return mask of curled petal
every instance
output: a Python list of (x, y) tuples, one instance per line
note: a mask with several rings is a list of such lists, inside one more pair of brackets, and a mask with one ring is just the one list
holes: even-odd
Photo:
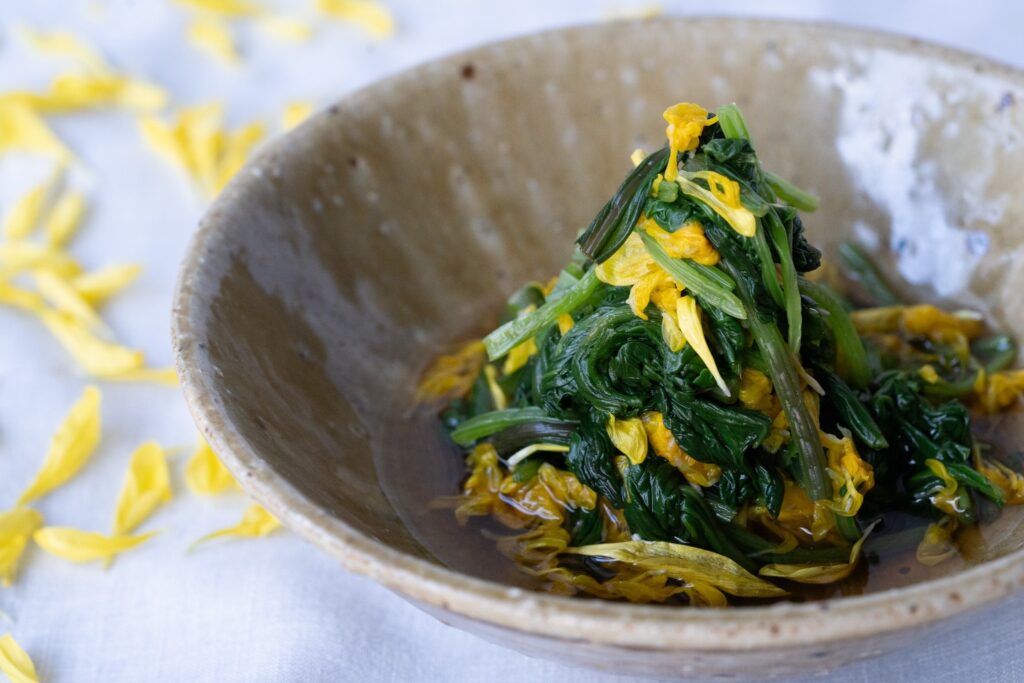
[(132, 536), (107, 536), (97, 533), (62, 527), (44, 527), (34, 533), (33, 538), (37, 545), (49, 553), (71, 562), (82, 563), (100, 560), (108, 561), (116, 555), (142, 544), (153, 536), (155, 532)]
[(628, 457), (633, 465), (637, 465), (643, 462), (647, 455), (648, 447), (647, 435), (642, 420), (637, 417), (626, 419), (619, 419), (610, 414), (606, 426), (607, 434), (617, 449)]
[(0, 640), (0, 670), (9, 678), (12, 683), (38, 683), (38, 676), (33, 663), (28, 654), (21, 648), (10, 634), (5, 634)]

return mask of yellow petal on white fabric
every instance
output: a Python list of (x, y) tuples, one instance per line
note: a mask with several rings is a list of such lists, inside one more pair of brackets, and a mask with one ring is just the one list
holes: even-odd
[(258, 122), (249, 124), (226, 135), (223, 153), (217, 172), (214, 190), (218, 192), (234, 177), (248, 159), (253, 149), (265, 136), (266, 132), (263, 124)]
[(6, 587), (11, 586), (16, 575), (19, 560), (32, 535), (43, 523), (43, 516), (35, 510), (24, 507), (18, 507), (14, 509), (0, 514), (0, 584)]
[(81, 268), (76, 261), (64, 252), (46, 246), (23, 241), (0, 242), (0, 280), (9, 279), (25, 271), (42, 268), (51, 270), (62, 277), (71, 278), (81, 272)]
[(240, 61), (240, 56), (235, 45), (234, 39), (226, 22), (213, 17), (202, 17), (195, 20), (189, 25), (187, 35), (190, 42), (201, 51), (226, 65), (237, 65)]
[(37, 269), (31, 272), (37, 291), (53, 308), (75, 320), (80, 325), (91, 331), (99, 331), (105, 334), (109, 332), (106, 326), (92, 307), (68, 282), (49, 269)]
[(171, 500), (173, 496), (170, 481), (170, 475), (164, 450), (156, 442), (147, 442), (139, 447), (132, 455), (127, 473), (117, 502), (113, 530), (115, 535), (122, 535), (130, 533), (148, 519), (158, 507)]
[(687, 342), (702, 360), (715, 379), (718, 386), (727, 397), (731, 395), (729, 389), (719, 371), (715, 360), (705, 338), (701, 318), (701, 312), (695, 298), (688, 296), (682, 296), (677, 302), (677, 315), (679, 327)]
[(156, 531), (134, 536), (107, 536), (102, 534), (65, 527), (44, 527), (34, 533), (33, 540), (45, 551), (57, 557), (71, 562), (82, 563), (102, 560), (107, 562), (116, 555), (140, 545), (154, 536)]
[(179, 166), (190, 173), (188, 156), (176, 132), (175, 127), (153, 116), (146, 116), (139, 119), (140, 130), (144, 141), (148, 146), (165, 160), (173, 165)]
[(52, 438), (47, 455), (42, 466), (34, 480), (18, 498), (17, 505), (24, 505), (52, 491), (65, 483), (77, 474), (90, 458), (99, 442), (101, 427), (101, 396), (98, 388), (89, 386), (67, 415)]
[(618, 418), (614, 415), (610, 415), (606, 424), (606, 432), (615, 447), (622, 453), (627, 456), (633, 465), (637, 465), (643, 462), (646, 458), (648, 450), (648, 437), (642, 420), (638, 417), (623, 419)]
[(70, 280), (71, 285), (85, 301), (96, 307), (135, 281), (142, 270), (141, 266), (137, 264), (123, 264), (105, 267), (99, 270), (80, 274)]
[(6, 100), (0, 95), (0, 152), (13, 151), (40, 153), (62, 161), (73, 159), (73, 154), (56, 136), (43, 118), (24, 102), (17, 99)]
[(313, 36), (313, 27), (309, 22), (279, 15), (264, 15), (257, 20), (258, 26), (277, 39), (297, 43), (308, 42)]
[(237, 525), (213, 532), (202, 537), (193, 544), (193, 548), (198, 545), (217, 538), (236, 537), (247, 537), (252, 538), (266, 536), (281, 527), (280, 522), (260, 505), (252, 504), (246, 511), (241, 522)]
[(105, 61), (99, 54), (96, 49), (73, 34), (63, 31), (41, 32), (22, 27), (17, 32), (20, 37), (36, 50), (48, 55), (70, 57), (88, 70), (95, 72), (104, 72), (109, 70)]
[(202, 440), (186, 466), (185, 477), (186, 484), (191, 491), (198, 495), (214, 495), (238, 488), (235, 478), (219, 459), (205, 440)]
[(28, 290), (0, 281), (0, 304), (13, 306), (31, 312), (36, 313), (45, 307), (44, 301), (36, 292)]
[(3, 234), (8, 239), (17, 240), (28, 236), (34, 232), (40, 225), (48, 204), (63, 176), (64, 164), (60, 162), (47, 179), (27, 192), (18, 199), (8, 211), (4, 218)]
[(44, 232), (48, 244), (56, 248), (63, 247), (77, 231), (82, 221), (85, 211), (86, 205), (84, 196), (77, 192), (65, 192), (57, 200), (52, 207), (45, 223)]
[(743, 597), (779, 597), (787, 595), (786, 591), (752, 574), (729, 558), (697, 547), (665, 542), (637, 541), (597, 544), (567, 549), (567, 553), (596, 557), (604, 557), (655, 571), (662, 571), (672, 578), (686, 582), (696, 582), (710, 585), (732, 595)]
[(264, 12), (262, 7), (246, 0), (175, 0), (178, 4), (192, 9), (222, 16), (235, 18), (259, 16)]
[(0, 669), (12, 683), (38, 683), (39, 679), (34, 665), (28, 654), (17, 643), (9, 632), (0, 638)]
[(159, 368), (144, 367), (104, 376), (104, 381), (123, 382), (144, 382), (160, 384), (168, 386), (178, 386), (180, 383), (175, 368), (171, 367), (167, 368)]
[(115, 343), (102, 340), (68, 315), (54, 310), (45, 309), (37, 313), (42, 321), (84, 372), (98, 378), (114, 377), (144, 367), (144, 357), (141, 351), (133, 350)]
[(376, 39), (383, 39), (391, 37), (395, 31), (395, 21), (389, 9), (374, 0), (317, 0), (316, 7), (323, 14), (354, 24)]
[(312, 103), (299, 101), (288, 103), (283, 111), (281, 121), (283, 130), (290, 130), (298, 125), (312, 114), (314, 107)]

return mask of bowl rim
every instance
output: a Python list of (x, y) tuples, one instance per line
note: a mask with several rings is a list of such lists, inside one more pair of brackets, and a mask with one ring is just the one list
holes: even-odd
[[(177, 371), (188, 408), (205, 438), (249, 493), (290, 528), (334, 556), (347, 570), (370, 578), (410, 600), (509, 630), (631, 649), (731, 653), (783, 647), (806, 647), (862, 638), (918, 627), (991, 603), (1024, 587), (1024, 548), (953, 575), (865, 595), (829, 598), (821, 601), (723, 609), (695, 609), (576, 599), (521, 589), (481, 579), (399, 551), (360, 532), (312, 502), (259, 458), (229, 418), (215, 391), (216, 378), (201, 371), (207, 354), (197, 304), (202, 304), (205, 255), (229, 240), (220, 218), (243, 206), (258, 174), (250, 173), (261, 161), (285, 152), (291, 138), (315, 131), (322, 112), (293, 131), (268, 143), (234, 178), (204, 214), (188, 248), (174, 287), (171, 333)], [(711, 30), (722, 24), (758, 29), (785, 26), (819, 36), (853, 40), (866, 47), (894, 49), (998, 75), (1024, 89), (1024, 70), (962, 50), (895, 33), (828, 22), (739, 17), (685, 16), (575, 25), (505, 39), (428, 61), (349, 93), (326, 110), (371, 106), (377, 90), (399, 88), (439, 67), (452, 67), (545, 39), (581, 32), (606, 31), (647, 22), (699, 24)]]

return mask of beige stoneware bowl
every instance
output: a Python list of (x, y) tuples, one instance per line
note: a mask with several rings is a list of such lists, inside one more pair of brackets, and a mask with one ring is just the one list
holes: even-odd
[[(772, 169), (821, 195), (822, 208), (806, 220), (812, 241), (828, 249), (843, 237), (859, 240), (914, 297), (982, 307), (1020, 337), (1024, 337), (1024, 259), (1019, 258), (1024, 197), (1018, 190), (1024, 168), (1023, 74), (979, 58), (902, 38), (822, 25), (745, 20), (664, 19), (588, 26), (517, 39), (433, 62), (352, 94), (269, 146), (244, 168), (206, 215), (182, 269), (174, 306), (174, 341), (185, 394), (199, 427), (245, 488), (285, 523), (355, 572), (371, 577), (446, 622), (528, 654), (624, 673), (670, 676), (717, 674), (758, 677), (826, 669), (906, 645), (962, 623), (964, 613), (1005, 597), (1024, 584), (1024, 529), (1011, 514), (989, 529), (952, 575), (920, 575), (901, 587), (814, 603), (708, 610), (639, 606), (552, 596), (529, 591), (477, 531), (462, 530), (430, 500), (456, 490), (461, 464), (428, 418), (410, 408), (416, 379), (433, 355), (493, 326), (505, 297), (524, 280), (550, 277), (570, 256), (572, 239), (620, 182), (634, 147), (654, 148), (663, 142), (662, 108), (674, 102), (739, 103), (748, 117), (761, 156)], [(1011, 445), (1024, 430), (1012, 416), (998, 430)]]

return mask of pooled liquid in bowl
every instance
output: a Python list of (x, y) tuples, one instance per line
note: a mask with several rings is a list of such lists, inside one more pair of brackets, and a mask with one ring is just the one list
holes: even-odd
[[(374, 445), (374, 456), (382, 488), (407, 528), (438, 563), (469, 576), (529, 590), (544, 590), (545, 582), (518, 569), (517, 565), (499, 551), (495, 540), (515, 533), (489, 517), (475, 517), (463, 526), (456, 521), (449, 506), (437, 504), (457, 491), (466, 475), (461, 450), (455, 446), (438, 423), (435, 413), (418, 409), (408, 414), (408, 419), (391, 424)], [(917, 561), (916, 550), (928, 524), (927, 520), (900, 513), (885, 514), (883, 522), (864, 545), (864, 559), (849, 578), (840, 583), (827, 585), (788, 584), (789, 595), (782, 599), (795, 602), (874, 593), (950, 576), (1024, 546), (1024, 507), (1006, 507), (994, 519), (966, 529), (955, 535), (956, 555), (938, 565), (930, 567)], [(1008, 454), (1024, 430), (1024, 411), (1000, 415), (976, 425), (978, 436)], [(414, 458), (383, 457), (379, 454), (406, 451), (409, 444), (420, 444)], [(730, 604), (745, 604), (744, 600), (733, 600)], [(750, 599), (749, 604), (764, 602)]]

